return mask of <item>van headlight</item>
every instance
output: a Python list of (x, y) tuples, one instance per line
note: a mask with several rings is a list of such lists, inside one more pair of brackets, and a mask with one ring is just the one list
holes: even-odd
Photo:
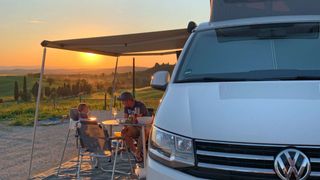
[(149, 156), (153, 159), (161, 163), (174, 168), (178, 168), (194, 166), (195, 164), (194, 152), (193, 147), (193, 143), (192, 139), (187, 138), (176, 135), (165, 131), (153, 126), (150, 138), (149, 151)]

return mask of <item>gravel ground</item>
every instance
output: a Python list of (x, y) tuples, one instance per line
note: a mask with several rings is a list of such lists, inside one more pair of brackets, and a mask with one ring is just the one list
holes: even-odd
[[(32, 142), (32, 137), (33, 127), (14, 127), (0, 124), (0, 180), (13, 180), (28, 179), (28, 170), (29, 166)], [(33, 160), (32, 175), (34, 175), (57, 166), (60, 160), (68, 128), (68, 122), (55, 125), (47, 126), (38, 126), (37, 130)], [(74, 135), (74, 131), (71, 131), (69, 141), (64, 160), (65, 162), (76, 156), (75, 140)]]

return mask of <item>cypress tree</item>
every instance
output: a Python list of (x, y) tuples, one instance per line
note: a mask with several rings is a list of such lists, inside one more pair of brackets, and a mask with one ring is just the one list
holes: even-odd
[(27, 83), (26, 76), (24, 76), (23, 89), (21, 96), (22, 100), (25, 101), (29, 101), (31, 98), (30, 94), (27, 89)]
[(39, 86), (38, 82), (34, 82), (36, 83), (34, 84), (31, 91), (33, 96), (34, 96), (35, 100), (37, 99), (38, 90)]
[(18, 83), (19, 82), (15, 81), (14, 90), (14, 100), (17, 101), (18, 101), (19, 97), (19, 90)]
[(27, 85), (26, 76), (24, 76), (23, 89), (23, 93), (27, 93)]
[(23, 90), (21, 96), (21, 97), (23, 101), (27, 101), (28, 99), (27, 98), (28, 94), (27, 96), (28, 91), (27, 93), (27, 87), (26, 76), (24, 76), (23, 85)]

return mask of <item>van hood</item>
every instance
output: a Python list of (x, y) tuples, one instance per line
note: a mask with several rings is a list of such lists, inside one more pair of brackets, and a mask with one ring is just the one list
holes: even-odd
[(254, 143), (275, 144), (306, 145), (320, 145), (320, 86), (319, 82), (311, 81), (280, 81), (276, 82), (237, 82), (215, 83), (198, 83), (170, 84), (160, 106), (156, 115), (155, 126), (177, 134), (197, 139), (232, 142)]

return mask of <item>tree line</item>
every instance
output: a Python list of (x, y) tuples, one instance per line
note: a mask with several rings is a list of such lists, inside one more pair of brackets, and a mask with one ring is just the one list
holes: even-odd
[[(91, 84), (86, 80), (84, 79), (80, 79), (78, 80), (74, 83), (65, 83), (61, 86), (52, 87), (50, 86), (54, 83), (54, 79), (48, 77), (47, 81), (49, 85), (49, 86), (44, 87), (44, 89), (41, 93), (41, 97), (45, 96), (46, 97), (50, 99), (54, 99), (60, 97), (66, 97), (77, 96), (80, 94), (89, 94), (91, 93), (93, 88)], [(24, 77), (22, 90), (19, 89), (19, 85), (17, 81), (15, 81), (14, 88), (14, 100), (17, 101), (21, 100), (25, 102), (30, 101), (31, 101), (33, 96), (35, 101), (38, 93), (39, 83), (35, 82), (30, 90), (28, 90), (27, 82), (27, 78), (25, 75)]]
[[(54, 86), (55, 82), (60, 80), (53, 79), (52, 77), (46, 77), (46, 84), (48, 85), (43, 88), (43, 92), (41, 93), (41, 97), (45, 96), (49, 99), (55, 99), (61, 97), (71, 97), (78, 96), (81, 94), (89, 94), (93, 92), (93, 86), (85, 79), (79, 79), (73, 82), (67, 81), (59, 86)], [(156, 72), (162, 70), (169, 71), (171, 74), (175, 65), (165, 64), (154, 63), (156, 64), (152, 67), (143, 71), (138, 71), (135, 78), (136, 88), (145, 87), (149, 85), (152, 75)], [(33, 96), (35, 101), (38, 93), (38, 82), (35, 82), (30, 90), (27, 89), (27, 77), (39, 77), (39, 74), (31, 74), (24, 76), (23, 87), (20, 89), (17, 81), (15, 81), (14, 92), (14, 98), (16, 102), (20, 100), (25, 101), (31, 101)], [(127, 72), (125, 73), (119, 73), (115, 83), (116, 89), (127, 89), (132, 87), (132, 72)], [(96, 90), (101, 91), (106, 91), (110, 96), (112, 93), (112, 89), (111, 84), (106, 84), (106, 82), (96, 82), (95, 86)], [(102, 73), (101, 76), (105, 79), (106, 74)], [(107, 76), (113, 77), (113, 73)]]

